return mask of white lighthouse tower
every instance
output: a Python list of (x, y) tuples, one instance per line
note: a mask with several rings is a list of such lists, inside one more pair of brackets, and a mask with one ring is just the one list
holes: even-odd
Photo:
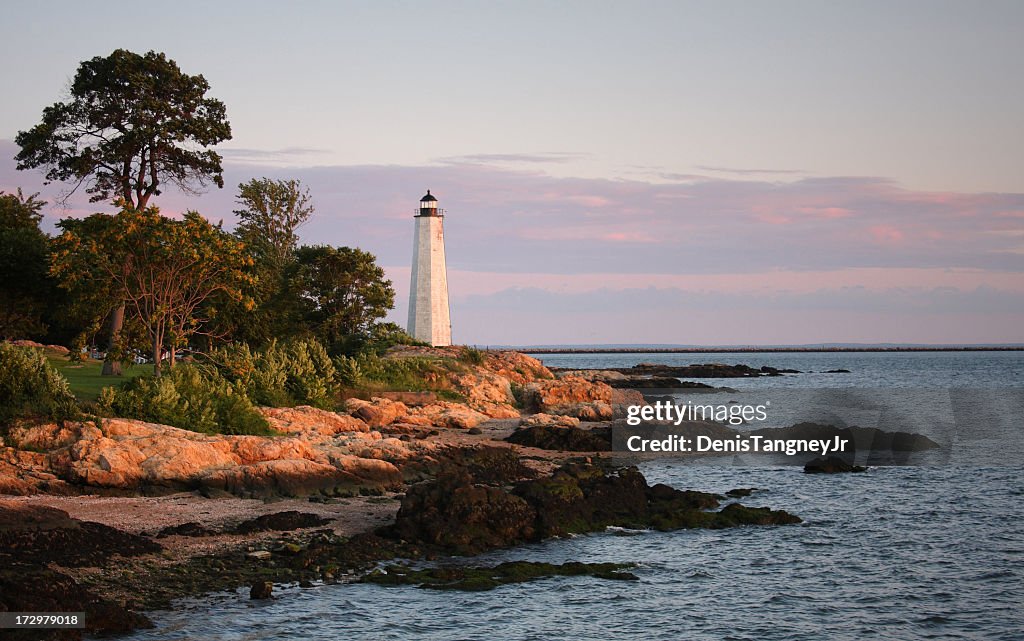
[(421, 198), (419, 211), (415, 218), (410, 294), (408, 332), (412, 337), (435, 346), (447, 346), (451, 344), (451, 329), (443, 230), (444, 210), (437, 208), (437, 199), (428, 192)]

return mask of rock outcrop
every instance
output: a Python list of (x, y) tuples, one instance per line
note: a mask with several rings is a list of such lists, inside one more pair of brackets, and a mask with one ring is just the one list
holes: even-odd
[(395, 487), (402, 482), (402, 474), (394, 463), (412, 456), (411, 446), (396, 439), (386, 439), (355, 418), (307, 408), (269, 411), (271, 423), (293, 434), (279, 437), (208, 435), (177, 428), (124, 419), (107, 419), (97, 422), (54, 424), (12, 429), (8, 438), (17, 448), (0, 449), (0, 471), (9, 465), (20, 473), (6, 478), (1, 490), (18, 494), (52, 490), (70, 492), (77, 486), (129, 491), (148, 490), (214, 489), (245, 496), (275, 494), (300, 496), (319, 492), (341, 494)]
[(721, 528), (742, 525), (777, 525), (801, 522), (799, 518), (786, 512), (731, 504), (716, 512), (721, 496), (707, 493), (677, 490), (661, 484), (649, 486), (641, 473), (634, 467), (607, 470), (591, 465), (565, 465), (549, 477), (518, 482), (510, 488), (505, 484), (492, 485), (479, 482), (464, 470), (441, 476), (435, 481), (413, 486), (406, 494), (394, 525), (382, 531), (388, 537), (437, 546), (456, 553), (467, 554), (570, 534), (597, 531), (613, 526), (642, 529)]

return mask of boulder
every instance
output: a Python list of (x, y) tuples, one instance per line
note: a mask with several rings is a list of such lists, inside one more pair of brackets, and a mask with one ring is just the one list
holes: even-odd
[(853, 465), (849, 462), (839, 457), (831, 456), (827, 457), (820, 457), (807, 462), (804, 467), (804, 472), (809, 474), (822, 473), (828, 474), (841, 473), (851, 473), (864, 472), (867, 468), (857, 465)]
[(302, 435), (308, 438), (319, 437), (328, 437), (347, 432), (364, 432), (370, 430), (367, 423), (352, 416), (323, 410), (308, 406), (299, 406), (290, 408), (259, 408), (260, 413), (267, 419), (272, 429), (282, 433)]
[(370, 401), (354, 398), (346, 399), (345, 404), (345, 410), (354, 417), (359, 419), (371, 428), (378, 428), (398, 421), (409, 413), (408, 407), (402, 402), (374, 396)]
[(613, 389), (604, 383), (588, 381), (582, 378), (569, 376), (561, 379), (537, 381), (524, 386), (521, 396), (522, 404), (529, 412), (571, 416), (587, 421), (606, 420), (613, 418), (614, 413), (611, 403), (613, 394)]
[(578, 427), (580, 423), (580, 419), (570, 416), (566, 416), (538, 413), (522, 418), (519, 425), (521, 428), (536, 427)]
[(414, 409), (410, 415), (427, 419), (430, 426), (452, 428), (467, 429), (474, 427), (487, 420), (488, 416), (463, 404), (443, 401)]

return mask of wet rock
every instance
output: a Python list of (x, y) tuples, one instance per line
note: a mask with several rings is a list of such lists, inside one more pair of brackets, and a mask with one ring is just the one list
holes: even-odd
[(73, 519), (65, 512), (54, 508), (4, 501), (0, 503), (0, 564), (28, 559), (37, 564), (54, 563), (67, 567), (102, 566), (112, 555), (134, 556), (161, 551), (162, 546), (148, 538), (132, 534), (101, 524)]
[(514, 444), (548, 450), (561, 451), (610, 451), (612, 447), (611, 428), (606, 426), (590, 428), (589, 429), (572, 426), (548, 425), (540, 424), (527, 427), (520, 427), (505, 440)]
[(514, 561), (488, 567), (451, 566), (423, 569), (416, 569), (400, 565), (391, 565), (364, 576), (360, 582), (391, 586), (402, 585), (416, 585), (422, 588), (442, 590), (485, 591), (510, 583), (518, 583), (558, 576), (588, 576), (609, 580), (639, 580), (636, 575), (627, 571), (634, 564), (569, 562), (562, 564), (555, 564), (524, 561)]
[(839, 457), (830, 456), (828, 457), (820, 457), (810, 461), (804, 465), (804, 472), (810, 474), (822, 473), (826, 474), (860, 472), (864, 472), (868, 468), (858, 465), (854, 465)]
[(265, 515), (247, 520), (230, 529), (229, 532), (233, 534), (246, 534), (264, 531), (290, 531), (302, 528), (316, 527), (328, 523), (333, 519), (324, 518), (312, 513), (303, 513), (292, 510)]
[(259, 581), (254, 583), (250, 589), (250, 599), (257, 600), (272, 599), (273, 583), (269, 581)]
[(480, 435), (484, 432), (478, 427), (474, 427), (469, 429), (467, 433), (471, 435)]
[(738, 488), (736, 489), (732, 489), (726, 492), (726, 496), (733, 498), (740, 498), (747, 497), (757, 490), (757, 488)]
[(217, 535), (217, 531), (206, 527), (196, 522), (188, 522), (178, 525), (165, 527), (157, 533), (157, 538), (162, 538), (170, 536), (203, 537)]
[(838, 369), (829, 370), (822, 372), (825, 373), (833, 374), (836, 373), (850, 373), (850, 370), (840, 368)]
[(602, 530), (610, 526), (638, 529), (721, 528), (750, 524), (755, 525), (797, 523), (801, 519), (788, 513), (764, 508), (750, 509), (734, 504), (719, 512), (708, 511), (719, 507), (720, 496), (701, 492), (682, 491), (663, 485), (648, 486), (642, 474), (634, 467), (606, 470), (595, 465), (571, 464), (562, 467), (549, 476), (500, 487), (483, 484), (466, 472), (442, 476), (435, 481), (412, 486), (403, 500), (394, 525), (381, 530), (382, 534), (392, 538), (438, 546), (457, 553), (466, 554), (559, 536)]

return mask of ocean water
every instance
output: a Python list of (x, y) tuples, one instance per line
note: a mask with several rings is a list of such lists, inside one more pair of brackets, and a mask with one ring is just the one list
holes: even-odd
[[(912, 460), (910, 465), (877, 466), (862, 474), (804, 475), (800, 469), (730, 456), (686, 460), (661, 458), (639, 464), (649, 481), (717, 493), (740, 487), (760, 488), (743, 504), (786, 509), (804, 518), (802, 525), (666, 533), (610, 531), (495, 552), (471, 559), (449, 559), (451, 563), (491, 564), (509, 560), (634, 562), (640, 581), (624, 582), (572, 577), (553, 578), (474, 594), (358, 584), (279, 589), (273, 602), (249, 602), (246, 591), (180, 603), (176, 611), (151, 613), (157, 628), (127, 638), (237, 640), (276, 639), (656, 639), (761, 640), (820, 639), (1024, 639), (1024, 375), (1024, 353), (794, 354), (656, 354), (543, 356), (548, 365), (563, 367), (629, 366), (638, 362), (723, 362), (791, 368), (813, 373), (781, 377), (711, 381), (738, 390), (724, 396), (776, 398), (854, 398), (848, 417), (877, 419), (879, 425), (909, 422), (941, 444), (943, 449)], [(817, 374), (836, 368), (850, 369), (851, 374)], [(803, 390), (804, 396), (780, 394), (791, 387)], [(780, 422), (800, 413), (776, 415)]]

